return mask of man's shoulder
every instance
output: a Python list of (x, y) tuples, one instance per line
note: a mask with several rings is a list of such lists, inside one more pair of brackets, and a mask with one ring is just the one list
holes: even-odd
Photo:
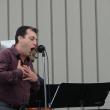
[(6, 54), (4, 53), (11, 52), (11, 48), (5, 48), (0, 50), (0, 54), (2, 53)]
[(12, 51), (11, 48), (6, 48), (1, 50), (0, 51), (0, 58), (2, 56), (3, 57), (7, 56), (8, 58), (11, 53), (12, 55)]

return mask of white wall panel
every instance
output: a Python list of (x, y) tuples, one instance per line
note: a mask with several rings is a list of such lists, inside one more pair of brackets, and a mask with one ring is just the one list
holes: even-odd
[(29, 25), (37, 27), (36, 26), (36, 0), (23, 0), (23, 25)]
[(21, 20), (22, 16), (21, 18), (22, 15), (21, 12), (22, 14), (21, 7), (21, 0), (9, 0), (9, 39), (13, 39), (11, 40), (15, 39), (15, 34), (18, 27), (22, 25), (22, 20), (21, 22), (22, 18)]
[(54, 77), (55, 83), (67, 82), (66, 81), (66, 59), (65, 61), (66, 57), (65, 51), (66, 53), (65, 46), (65, 41), (66, 43), (65, 38), (65, 4), (64, 0), (53, 0), (53, 45), (54, 49), (53, 47), (54, 60), (53, 58), (54, 62)]
[(7, 20), (8, 22), (7, 18), (8, 14), (7, 16), (7, 0), (0, 0), (0, 40), (6, 40), (8, 37), (8, 27), (7, 24), (8, 26)]
[(100, 77), (100, 81), (110, 81), (110, 77), (109, 79), (110, 75), (109, 73), (110, 69), (110, 57), (109, 59), (110, 53), (109, 49), (110, 45), (110, 41), (109, 43), (110, 39), (110, 21), (109, 23), (110, 17), (110, 12), (109, 14), (110, 6), (110, 0), (104, 0), (106, 1), (102, 0), (98, 0), (97, 4), (98, 6), (98, 33), (99, 49), (99, 63)]
[[(110, 21), (109, 23), (110, 19), (110, 12), (109, 14), (110, 6), (110, 0), (99, 0), (97, 1), (97, 5), (98, 21), (98, 42), (99, 52), (98, 50), (99, 54), (99, 81), (102, 82), (110, 82), (110, 48), (109, 50), (110, 44)], [(106, 101), (106, 103), (104, 107), (105, 107), (110, 109), (110, 93)]]
[(84, 82), (97, 82), (97, 72), (96, 57), (96, 41), (95, 26), (95, 1), (93, 0), (83, 0), (82, 3), (82, 36), (83, 40), (82, 38), (83, 42), (83, 56), (84, 72)]
[(69, 74), (69, 82), (81, 82), (81, 48), (80, 41), (81, 43), (80, 39), (81, 41), (80, 36), (80, 13), (79, 15), (80, 9), (79, 0), (67, 0), (67, 24), (68, 22), (67, 26), (68, 36), (67, 35), (68, 41), (68, 63), (69, 61), (68, 65), (69, 71), (67, 74)]

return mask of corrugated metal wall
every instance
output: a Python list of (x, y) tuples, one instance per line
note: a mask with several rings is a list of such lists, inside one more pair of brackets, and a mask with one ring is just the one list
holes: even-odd
[[(39, 44), (45, 44), (49, 59), (50, 83), (54, 83), (69, 82), (75, 83), (74, 82), (110, 82), (110, 53), (109, 49), (110, 45), (110, 12), (109, 14), (110, 6), (110, 0), (0, 0), (0, 40), (14, 39), (15, 32), (17, 28), (21, 25), (29, 25), (33, 26), (38, 27), (39, 31)], [(39, 60), (39, 72), (42, 76), (42, 65)], [(109, 107), (110, 109), (109, 103), (109, 99), (108, 97), (105, 108)], [(71, 108), (71, 110), (78, 110), (81, 108)], [(35, 62), (35, 70), (37, 67), (37, 62)], [(62, 108), (65, 109), (67, 108)]]

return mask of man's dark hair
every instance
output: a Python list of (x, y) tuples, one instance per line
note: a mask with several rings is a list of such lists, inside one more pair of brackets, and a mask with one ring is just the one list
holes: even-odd
[(38, 29), (31, 26), (22, 26), (18, 28), (16, 32), (15, 39), (15, 43), (18, 43), (18, 36), (24, 37), (27, 33), (26, 34), (27, 29), (30, 29), (37, 34), (38, 33)]

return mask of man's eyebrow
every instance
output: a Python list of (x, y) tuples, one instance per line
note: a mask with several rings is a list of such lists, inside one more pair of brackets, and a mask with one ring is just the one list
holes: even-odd
[(30, 38), (37, 38), (34, 36), (30, 36)]
[(38, 40), (38, 38), (34, 36), (30, 36), (30, 38)]

